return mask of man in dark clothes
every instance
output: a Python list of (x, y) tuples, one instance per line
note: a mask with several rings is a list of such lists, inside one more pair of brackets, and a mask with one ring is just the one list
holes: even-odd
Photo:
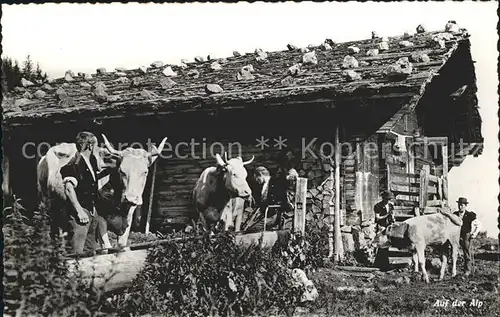
[[(254, 174), (255, 184), (251, 185), (252, 193), (255, 202), (256, 212), (258, 213), (253, 219), (254, 225), (251, 225), (247, 232), (256, 232), (263, 231), (265, 212), (266, 208), (268, 208), (266, 226), (266, 230), (276, 226), (281, 227), (282, 218), (284, 210), (288, 207), (287, 200), (287, 179), (271, 177), (269, 170), (262, 166), (256, 168)], [(281, 207), (273, 207), (273, 205), (278, 205)]]
[(381, 196), (382, 196), (382, 201), (378, 203), (374, 206), (375, 218), (375, 222), (377, 225), (377, 232), (384, 229), (391, 224), (395, 222), (393, 213), (394, 207), (392, 201), (394, 197), (393, 193), (389, 191), (384, 191)]
[(464, 254), (464, 261), (465, 275), (467, 276), (471, 274), (472, 268), (472, 256), (471, 243), (472, 239), (476, 237), (480, 229), (480, 224), (475, 213), (467, 210), (468, 200), (464, 197), (460, 197), (457, 202), (459, 211), (454, 212), (454, 214), (459, 216), (462, 220), (463, 223), (461, 228), (460, 237), (460, 244)]
[(98, 223), (96, 208), (96, 203), (98, 199), (98, 180), (108, 172), (97, 174), (98, 168), (97, 160), (95, 156), (97, 148), (97, 138), (91, 132), (79, 132), (76, 138), (76, 146), (78, 151), (75, 155), (60, 171), (63, 181), (68, 204), (67, 203), (69, 230), (69, 238), (75, 253), (79, 253), (83, 252), (85, 247), (91, 250), (95, 250), (97, 239), (96, 234)]

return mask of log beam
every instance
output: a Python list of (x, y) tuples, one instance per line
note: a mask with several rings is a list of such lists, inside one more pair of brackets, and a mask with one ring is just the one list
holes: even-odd
[[(132, 245), (130, 249), (140, 247), (144, 249), (126, 251), (100, 255), (78, 259), (68, 259), (67, 261), (69, 268), (71, 274), (79, 274), (83, 279), (84, 283), (90, 283), (93, 281), (95, 287), (107, 292), (123, 288), (129, 286), (133, 280), (145, 266), (148, 253), (148, 249), (158, 245), (165, 244), (179, 239), (169, 239), (144, 243), (140, 245)], [(289, 236), (289, 231), (285, 230), (275, 231), (238, 235), (235, 236), (236, 244), (245, 247), (258, 244), (262, 238), (262, 247), (269, 248), (277, 244), (287, 243)]]

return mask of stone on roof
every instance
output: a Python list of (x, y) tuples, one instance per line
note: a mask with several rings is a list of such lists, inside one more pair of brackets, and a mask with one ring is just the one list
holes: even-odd
[(300, 74), (300, 64), (295, 64), (290, 67), (289, 67), (288, 71), (289, 75), (294, 76), (298, 76), (296, 75)]
[(215, 71), (223, 69), (222, 68), (222, 66), (217, 62), (213, 62), (210, 66), (211, 69)]
[(411, 42), (406, 40), (402, 41), (400, 41), (399, 44), (401, 47), (410, 47), (415, 45)]
[(449, 20), (445, 26), (445, 31), (448, 32), (457, 33), (461, 30), (459, 30), (459, 27), (456, 22), (457, 21), (451, 20), (450, 21)]
[(353, 70), (346, 70), (342, 72), (343, 77), (349, 82), (356, 81), (356, 80), (360, 80), (362, 79), (361, 75), (356, 72)]
[(205, 86), (205, 90), (207, 94), (213, 94), (220, 93), (224, 90), (219, 86), (221, 85), (215, 84), (208, 84)]
[(164, 89), (169, 89), (176, 85), (176, 82), (171, 79), (172, 78), (167, 77), (165, 78), (161, 78), (159, 82), (161, 87)]
[(187, 73), (187, 75), (188, 77), (193, 78), (199, 78), (200, 74), (198, 70), (197, 69), (193, 69), (191, 70)]
[(25, 79), (26, 78), (22, 78), (21, 80), (21, 84), (23, 87), (27, 87), (35, 85), (34, 84), (34, 83), (30, 81)]
[(144, 89), (140, 92), (140, 96), (146, 99), (155, 99), (160, 97), (155, 93), (146, 89)]
[(168, 77), (173, 77), (177, 76), (177, 73), (170, 67), (172, 66), (168, 66), (162, 71), (163, 75), (164, 75)]
[(281, 84), (286, 87), (295, 86), (296, 84), (296, 82), (294, 78), (290, 76), (286, 76), (285, 78), (281, 80)]
[(356, 68), (360, 65), (359, 64), (356, 58), (352, 56), (348, 55), (346, 56), (345, 56), (342, 64), (342, 68)]
[(413, 67), (411, 63), (407, 57), (402, 57), (404, 58), (401, 58), (395, 63), (391, 65), (386, 69), (385, 74), (386, 72), (386, 77), (391, 80), (402, 80), (406, 78), (412, 73), (413, 69)]
[(315, 65), (319, 62), (318, 61), (315, 51), (311, 52), (309, 52), (304, 54), (302, 58), (302, 63), (305, 64)]
[(426, 28), (421, 23), (416, 29), (417, 33), (420, 34), (427, 32)]
[(164, 63), (161, 61), (156, 61), (154, 62), (149, 65), (153, 68), (160, 68), (164, 66)]
[(40, 99), (45, 97), (46, 95), (46, 93), (42, 90), (38, 89), (40, 90), (37, 90), (34, 94), (35, 97)]
[(360, 48), (356, 46), (349, 46), (348, 48), (348, 52), (351, 54), (356, 54), (360, 52)]

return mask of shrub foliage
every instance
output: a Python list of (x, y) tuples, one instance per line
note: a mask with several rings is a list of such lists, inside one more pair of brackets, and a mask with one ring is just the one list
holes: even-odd
[(183, 243), (173, 242), (154, 249), (148, 256), (147, 265), (124, 295), (114, 296), (113, 302), (121, 315), (127, 315), (127, 312), (133, 311), (139, 314), (155, 314), (183, 316), (228, 316), (267, 313), (272, 311), (290, 313), (298, 304), (304, 288), (293, 283), (288, 264), (275, 250), (261, 248), (255, 245), (248, 248), (241, 248), (235, 243), (234, 234), (226, 232), (213, 239), (207, 235), (202, 239), (192, 239)]
[(64, 246), (61, 240), (50, 238), (48, 219), (43, 214), (35, 213), (33, 219), (28, 219), (23, 215), (24, 210), (19, 199), (15, 199), (11, 207), (4, 208), (4, 226), (3, 230), (4, 242), (4, 293), (5, 315), (17, 316), (96, 316), (100, 299), (95, 296), (96, 292), (89, 292), (89, 287), (81, 283), (79, 274), (70, 274), (68, 265), (64, 256)]
[(4, 209), (4, 233), (5, 299), (7, 315), (32, 316), (125, 316), (146, 314), (176, 316), (229, 316), (280, 313), (291, 314), (300, 303), (300, 298), (304, 290), (303, 286), (295, 283), (291, 277), (291, 268), (301, 268), (310, 271), (323, 264), (323, 259), (317, 254), (326, 254), (325, 232), (316, 232), (303, 237), (299, 234), (291, 236), (287, 244), (274, 246), (271, 250), (256, 245), (246, 248), (236, 245), (234, 233), (226, 232), (211, 238), (208, 234), (199, 239), (187, 239), (183, 241), (173, 241), (150, 249), (145, 266), (129, 287), (105, 296), (88, 283), (83, 283), (80, 274), (72, 274), (64, 256), (64, 241), (50, 237), (48, 219), (43, 214), (35, 212), (33, 219), (28, 220), (19, 199), (14, 201), (13, 206)]

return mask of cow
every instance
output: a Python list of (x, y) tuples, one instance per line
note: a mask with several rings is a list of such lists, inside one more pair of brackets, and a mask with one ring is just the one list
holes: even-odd
[(427, 245), (436, 246), (440, 246), (442, 258), (442, 262), (439, 280), (443, 280), (447, 264), (448, 245), (452, 248), (452, 277), (456, 277), (456, 264), (459, 246), (460, 232), (462, 221), (459, 217), (446, 210), (439, 208), (437, 213), (419, 216), (408, 219), (401, 223), (396, 223), (389, 226), (378, 233), (373, 240), (369, 243), (369, 247), (387, 248), (395, 243), (406, 246), (411, 250), (414, 267), (414, 271), (418, 273), (418, 267), (419, 263), (422, 271), (424, 281), (429, 284), (429, 279), (425, 267), (425, 249)]
[[(146, 181), (149, 167), (158, 157), (163, 149), (167, 138), (163, 139), (158, 148), (152, 144), (151, 153), (143, 149), (129, 148), (119, 151), (114, 149), (106, 137), (102, 135), (106, 147), (98, 149), (101, 157), (97, 158), (99, 168), (108, 169), (108, 175), (98, 180), (98, 187), (101, 193), (107, 185), (113, 197), (108, 204), (104, 205), (97, 209), (99, 216), (98, 235), (102, 248), (112, 248), (108, 235), (108, 227), (117, 234), (119, 247), (126, 248), (134, 214), (137, 207), (142, 204), (142, 196)], [(46, 155), (41, 158), (37, 171), (40, 206), (51, 215), (53, 220), (52, 227), (61, 231), (67, 230), (64, 220), (66, 197), (60, 169), (77, 153), (76, 144), (72, 143), (62, 143), (50, 148)], [(103, 155), (111, 155), (116, 162), (115, 167), (105, 164)], [(107, 210), (102, 210), (105, 205)]]
[(235, 231), (239, 231), (243, 214), (244, 202), (252, 199), (252, 192), (246, 180), (248, 173), (244, 166), (253, 162), (254, 156), (248, 161), (243, 161), (241, 157), (232, 158), (228, 161), (226, 152), (223, 159), (219, 154), (216, 154), (216, 161), (217, 165), (206, 168), (201, 174), (197, 181), (194, 189), (192, 193), (192, 197), (195, 207), (195, 212), (192, 216), (193, 223), (196, 227), (196, 222), (199, 220), (205, 229), (209, 230), (222, 219), (225, 223), (225, 230), (234, 225), (233, 224), (235, 213), (237, 217), (236, 221)]

